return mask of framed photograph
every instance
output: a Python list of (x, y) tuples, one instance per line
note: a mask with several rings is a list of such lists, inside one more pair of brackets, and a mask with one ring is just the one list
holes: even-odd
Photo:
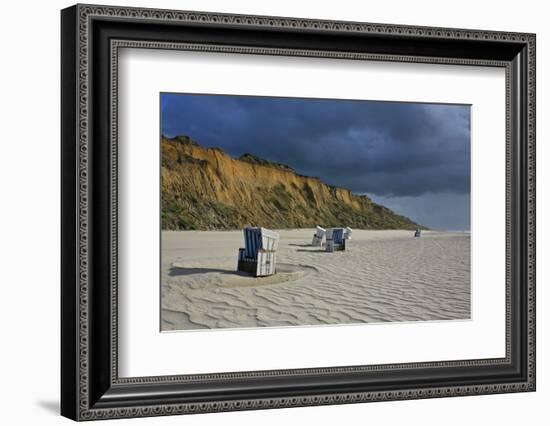
[(85, 420), (535, 391), (535, 34), (84, 5), (77, 5), (61, 11), (62, 87), (62, 306), (61, 413), (69, 419)]

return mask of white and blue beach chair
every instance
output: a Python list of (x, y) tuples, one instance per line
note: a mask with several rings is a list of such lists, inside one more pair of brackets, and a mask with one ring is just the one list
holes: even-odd
[(273, 275), (275, 273), (276, 255), (276, 251), (278, 246), (279, 234), (273, 231), (259, 227), (246, 227), (244, 231), (245, 248), (239, 248), (238, 270), (250, 273), (257, 277)]
[(321, 247), (322, 245), (323, 238), (325, 237), (326, 231), (325, 229), (317, 225), (315, 234), (313, 235), (312, 246)]
[(326, 243), (325, 250), (328, 252), (340, 251), (346, 249), (346, 241), (345, 232), (344, 228), (329, 228), (326, 232)]

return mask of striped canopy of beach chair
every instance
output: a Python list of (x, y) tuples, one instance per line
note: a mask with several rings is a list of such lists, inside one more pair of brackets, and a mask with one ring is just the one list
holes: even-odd
[(317, 225), (315, 234), (313, 236), (312, 245), (315, 246), (320, 246), (322, 245), (322, 241), (326, 233), (325, 229)]
[(344, 229), (342, 228), (334, 228), (332, 233), (332, 237), (333, 241), (337, 244), (339, 244), (343, 243), (344, 239)]
[(279, 234), (266, 228), (256, 227), (248, 227), (243, 230), (244, 235), (245, 247), (239, 250), (238, 270), (249, 272), (257, 276), (267, 276), (275, 273), (276, 251), (278, 246)]
[(329, 228), (326, 233), (326, 246), (325, 250), (328, 252), (332, 252), (338, 250), (345, 250), (346, 241), (344, 232), (344, 228)]

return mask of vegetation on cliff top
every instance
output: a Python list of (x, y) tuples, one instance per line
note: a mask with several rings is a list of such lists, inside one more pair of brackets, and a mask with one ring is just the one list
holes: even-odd
[(169, 230), (222, 230), (241, 229), (245, 226), (263, 226), (275, 229), (323, 226), (348, 226), (359, 229), (415, 229), (418, 225), (406, 217), (398, 215), (385, 207), (375, 203), (368, 196), (352, 194), (349, 190), (328, 185), (318, 178), (301, 176), (288, 166), (262, 159), (248, 153), (235, 160), (219, 148), (204, 148), (187, 136), (179, 136), (174, 138), (162, 137), (162, 180), (161, 184), (162, 212), (162, 228)]
[(287, 165), (280, 163), (273, 162), (260, 158), (249, 153), (246, 153), (239, 157), (238, 160), (246, 162), (252, 164), (274, 167), (289, 171), (295, 171)]

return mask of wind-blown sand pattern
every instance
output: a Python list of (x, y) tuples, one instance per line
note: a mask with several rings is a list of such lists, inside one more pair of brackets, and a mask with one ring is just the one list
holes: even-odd
[(162, 231), (161, 292), (161, 330), (172, 330), (338, 324), (465, 319), (470, 319), (470, 235), (466, 233), (448, 233), (424, 231), (421, 238), (414, 238), (412, 231), (367, 231), (355, 230), (347, 251), (327, 253), (317, 247), (310, 246), (313, 229), (279, 230), (281, 236), (277, 257), (277, 272), (274, 276), (255, 278), (236, 271), (238, 248), (243, 246), (243, 235), (241, 231)]

